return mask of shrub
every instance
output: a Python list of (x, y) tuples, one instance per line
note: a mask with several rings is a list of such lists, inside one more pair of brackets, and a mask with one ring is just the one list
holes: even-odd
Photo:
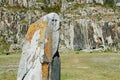
[(120, 26), (120, 22), (118, 22), (117, 25)]
[(114, 0), (106, 0), (105, 4), (111, 7), (115, 7), (113, 6), (115, 5)]
[(48, 13), (53, 12), (59, 13), (61, 8), (61, 5), (56, 5), (54, 6), (45, 8), (45, 10), (44, 11)]

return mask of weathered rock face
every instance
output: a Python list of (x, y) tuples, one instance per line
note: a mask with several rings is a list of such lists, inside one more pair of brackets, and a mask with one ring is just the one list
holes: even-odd
[[(106, 4), (106, 0), (75, 0), (76, 2), (83, 3), (98, 3), (104, 5), (105, 2)], [(114, 3), (117, 5), (115, 6), (120, 6), (119, 4), (120, 2), (120, 0), (114, 0)]]
[[(87, 5), (89, 6), (84, 7), (78, 6), (81, 4), (71, 3), (69, 7), (65, 8), (64, 7), (63, 14), (61, 16), (62, 21), (61, 32), (62, 32), (61, 35), (62, 45), (66, 45), (66, 47), (72, 49), (76, 50), (87, 49), (91, 49), (103, 47), (104, 49), (109, 48), (111, 48), (111, 44), (112, 46), (114, 45), (115, 47), (120, 46), (119, 43), (119, 34), (118, 36), (119, 25), (117, 25), (120, 21), (119, 17), (118, 17), (120, 12), (116, 10), (116, 11), (110, 8), (108, 9), (100, 7), (94, 7)], [(115, 13), (116, 15), (116, 16), (114, 15)], [(107, 16), (110, 15), (112, 16)], [(113, 44), (115, 43), (116, 45)], [(106, 27), (107, 26), (109, 27)]]
[(42, 8), (40, 7), (46, 5), (43, 3), (46, 3), (51, 6), (53, 6), (59, 4), (61, 0), (1, 0), (0, 3), (2, 5), (6, 6), (7, 5), (12, 6), (16, 6), (28, 8)]
[[(70, 29), (65, 30), (66, 29), (63, 29), (67, 32), (69, 31), (69, 33), (63, 36), (65, 37), (64, 39), (65, 43), (68, 48), (71, 48), (75, 50), (88, 49), (92, 49), (102, 47), (106, 48), (107, 46), (112, 47), (110, 46), (116, 47), (120, 46), (118, 44), (120, 43), (119, 40), (120, 39), (119, 36), (118, 28), (119, 28), (117, 24), (115, 23), (117, 22), (113, 22), (109, 21), (108, 22), (104, 21), (100, 21), (88, 19), (80, 19), (78, 20), (77, 20), (71, 23), (69, 26)], [(67, 36), (67, 40), (66, 38)], [(67, 42), (69, 43), (66, 43)], [(67, 46), (68, 45), (70, 46)]]
[[(28, 25), (34, 22), (39, 18), (45, 14), (45, 13), (41, 10), (47, 6), (50, 7), (56, 5), (60, 3), (60, 0), (59, 1), (57, 0), (47, 0), (43, 1), (39, 0), (0, 0), (0, 26), (1, 24), (0, 29), (1, 30), (3, 35), (5, 34), (5, 37), (10, 38), (14, 35), (14, 38), (15, 36), (18, 40), (18, 42), (21, 42), (25, 35), (27, 31), (28, 27)], [(46, 3), (48, 4), (45, 4)]]
[(106, 0), (81, 0), (78, 2), (83, 3), (99, 3), (103, 5), (105, 1)]
[[(72, 37), (71, 40), (73, 40), (69, 42), (71, 42), (72, 49), (77, 50), (86, 49), (90, 49), (90, 47), (92, 47), (94, 44), (93, 34), (94, 30), (93, 32), (93, 28), (91, 25), (90, 27), (89, 20), (85, 19), (79, 19), (81, 20), (76, 20), (73, 24), (73, 32), (71, 32), (75, 34), (74, 35), (73, 37), (71, 36)], [(74, 34), (70, 34), (72, 35)], [(90, 46), (91, 44), (92, 46)]]
[[(82, 3), (98, 3), (103, 5), (105, 2), (105, 0), (74, 0), (74, 2), (80, 3), (84, 4)], [(69, 1), (69, 0), (65, 0), (67, 1)], [(66, 1), (64, 0), (62, 0), (64, 1)]]

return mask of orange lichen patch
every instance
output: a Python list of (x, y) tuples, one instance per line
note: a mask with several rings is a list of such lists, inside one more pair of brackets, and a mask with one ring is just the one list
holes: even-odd
[(45, 53), (48, 60), (50, 63), (52, 61), (51, 50), (51, 43), (52, 45), (51, 41), (51, 37), (48, 37), (47, 42), (45, 48)]
[(42, 66), (42, 74), (43, 80), (48, 80), (48, 64), (47, 63), (43, 63)]
[(25, 39), (30, 41), (32, 38), (34, 34), (34, 32), (35, 32), (37, 28), (37, 24), (34, 23), (30, 25), (26, 35), (25, 38)]
[(40, 24), (34, 23), (30, 25), (26, 35), (25, 38), (26, 40), (30, 41), (32, 38), (36, 30), (40, 29), (40, 38), (44, 37), (43, 36), (43, 33), (45, 33), (45, 29), (47, 25), (47, 22), (42, 19), (39, 23)]

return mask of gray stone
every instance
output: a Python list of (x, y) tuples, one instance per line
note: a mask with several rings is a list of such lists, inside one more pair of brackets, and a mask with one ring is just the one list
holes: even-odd
[(120, 0), (114, 0), (114, 3), (115, 1), (116, 6), (120, 6)]
[(17, 44), (11, 44), (9, 50), (9, 52), (14, 52), (21, 49), (21, 46)]

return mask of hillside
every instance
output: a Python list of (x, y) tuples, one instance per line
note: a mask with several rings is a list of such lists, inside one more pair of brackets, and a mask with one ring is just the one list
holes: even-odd
[(7, 49), (3, 50), (4, 48), (3, 43), (6, 45), (11, 45), (11, 43), (14, 49), (14, 42), (15, 44), (17, 43), (19, 47), (17, 48), (15, 45), (15, 49), (16, 49), (20, 48), (22, 42), (29, 26), (29, 25), (37, 20), (44, 15), (51, 12), (55, 12), (59, 14), (61, 19), (61, 42), (60, 49), (62, 50), (67, 48), (75, 50), (90, 49), (94, 49), (103, 47), (105, 49), (109, 49), (115, 51), (119, 48), (120, 44), (120, 6), (120, 0), (51, 0), (30, 0), (28, 3), (28, 0), (0, 0), (0, 39), (1, 43), (0, 45), (1, 49), (1, 53), (9, 51), (12, 52), (8, 46)]

